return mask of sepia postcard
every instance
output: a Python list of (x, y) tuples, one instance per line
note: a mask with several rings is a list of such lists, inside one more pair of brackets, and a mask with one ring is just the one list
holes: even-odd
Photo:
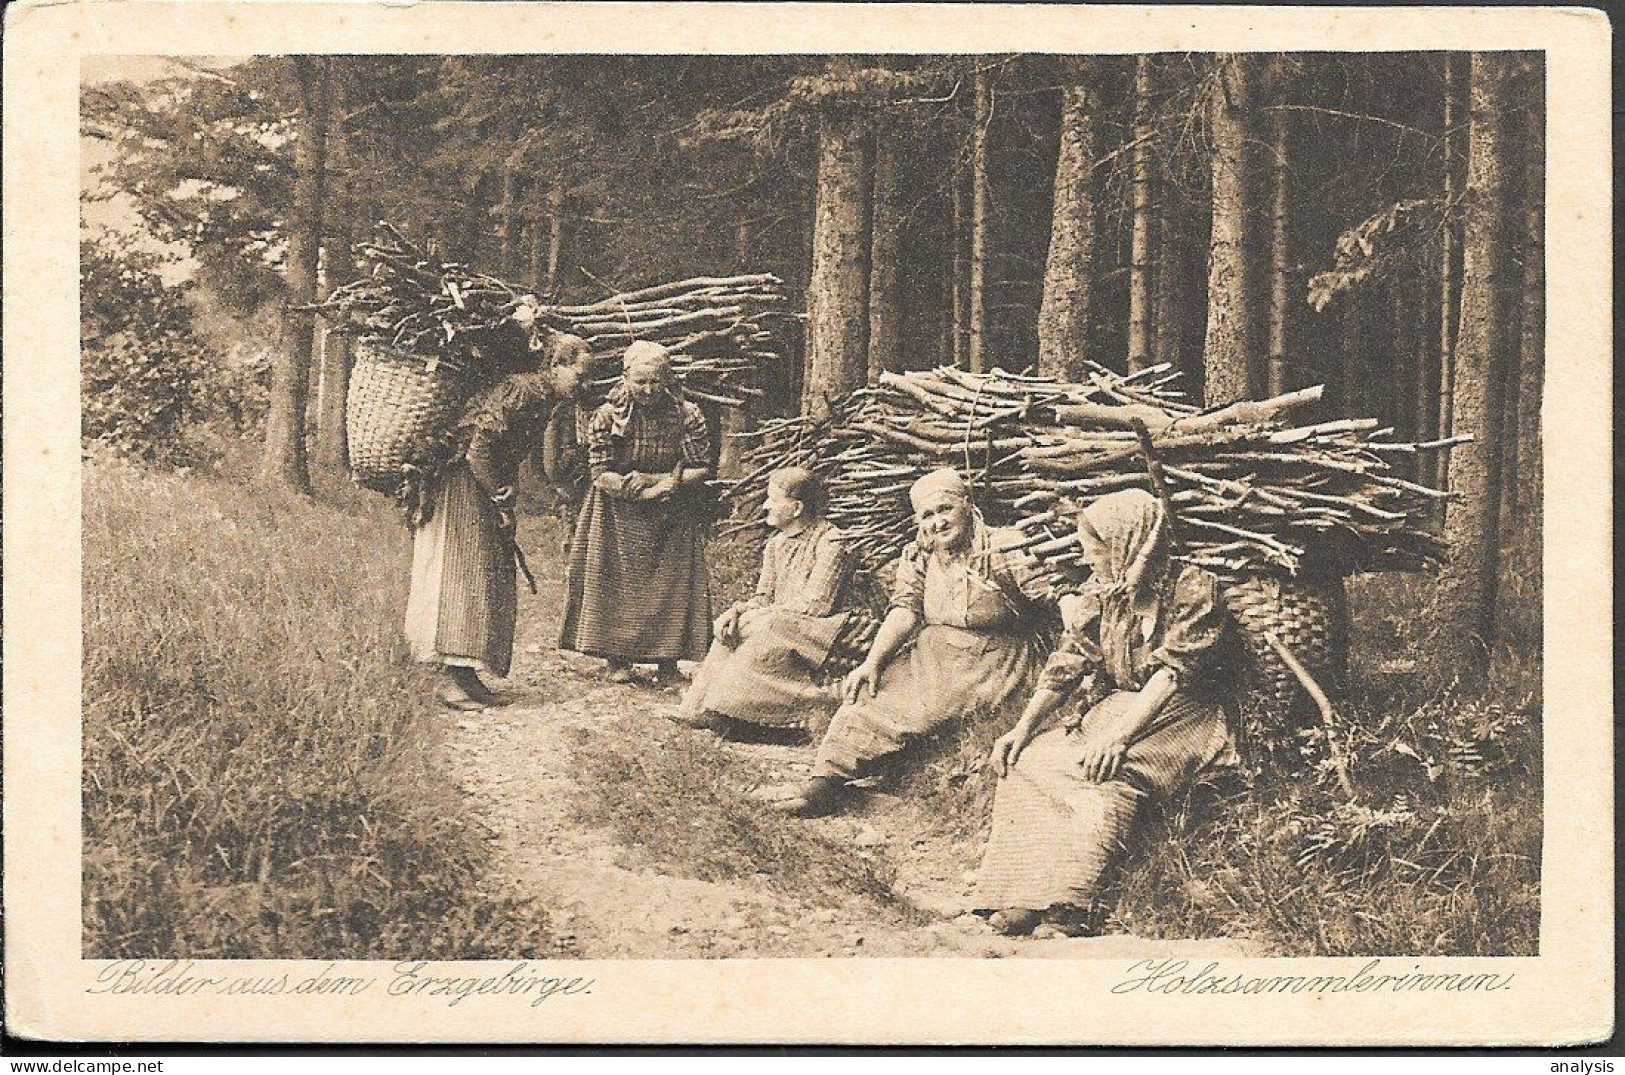
[(1302, 1046), (1585, 1045), (1614, 1033), (1610, 24), (1598, 10), (1567, 8), (41, 0), (7, 7), (5, 43), (5, 1026), (39, 1041)]

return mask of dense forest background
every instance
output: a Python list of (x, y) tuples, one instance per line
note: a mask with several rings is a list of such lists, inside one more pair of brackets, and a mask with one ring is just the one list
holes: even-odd
[[(293, 489), (308, 488), (307, 445), (320, 465), (342, 470), (347, 344), (298, 309), (354, 274), (348, 246), (384, 218), (458, 259), (567, 302), (701, 273), (773, 272), (806, 315), (752, 413), (718, 416), (734, 431), (765, 415), (817, 408), (886, 370), (952, 365), (1069, 375), (1087, 358), (1122, 370), (1167, 362), (1184, 373), (1185, 390), (1211, 404), (1325, 383), (1324, 413), (1378, 417), (1404, 440), (1473, 435), (1472, 445), (1399, 459), (1408, 476), (1457, 491), (1442, 525), (1456, 548), (1439, 607), (1469, 656), (1499, 637), (1538, 638), (1538, 587), (1511, 584), (1538, 573), (1544, 71), (1536, 54), (1277, 54), (1273, 55), (666, 57), (600, 56), (341, 56), (178, 62), (164, 78), (86, 84), (84, 132), (112, 149), (88, 198), (116, 198), (132, 207), (146, 235), (189, 259), (189, 327), (232, 346), (193, 348), (185, 364), (198, 409), (226, 408), (266, 440), (262, 476)], [(86, 250), (87, 263), (150, 258), (142, 247), (103, 242)], [(87, 292), (116, 298), (129, 276), (87, 273)], [(109, 417), (130, 409), (108, 392), (125, 378), (102, 376), (99, 393)], [(203, 387), (225, 351), (229, 389)]]

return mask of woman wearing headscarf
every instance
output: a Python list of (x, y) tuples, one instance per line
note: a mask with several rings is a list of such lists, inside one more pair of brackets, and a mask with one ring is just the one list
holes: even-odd
[(753, 597), (733, 606), (716, 621), (713, 643), (673, 719), (682, 724), (725, 731), (725, 720), (772, 729), (802, 729), (823, 724), (841, 698), (815, 681), (848, 617), (842, 608), (855, 563), (842, 533), (824, 515), (826, 495), (822, 478), (807, 469), (792, 467), (773, 471), (768, 482), (765, 508), (768, 525), (775, 531), (764, 547), (759, 580)]
[(909, 489), (918, 531), (898, 562), (890, 605), (866, 659), (846, 678), (845, 699), (818, 746), (811, 776), (794, 795), (778, 804), (780, 810), (805, 817), (839, 809), (851, 781), (870, 775), (878, 762), (895, 755), (917, 738), (939, 732), (977, 713), (995, 713), (1020, 704), (1032, 688), (1043, 661), (1039, 640), (1043, 593), (1033, 558), (1015, 550), (1021, 536), (1018, 531), (988, 527), (972, 504), (968, 487), (957, 471), (945, 468), (924, 475)]
[(414, 533), (412, 575), (404, 628), (413, 660), (436, 665), (441, 669), (440, 703), (452, 709), (476, 709), (502, 701), (480, 680), (480, 672), (505, 678), (510, 670), (517, 611), (514, 481), (525, 457), (540, 446), (543, 429), (555, 402), (575, 394), (588, 350), (580, 337), (553, 332), (539, 348), (541, 361), (506, 377), (475, 395), (460, 417), (455, 439), (460, 450), (446, 470), (428, 480), (410, 514)]
[[(1001, 933), (1027, 933), (1046, 917), (1066, 933), (1097, 932), (1106, 909), (1103, 899), (1117, 861), (1128, 845), (1141, 802), (1170, 794), (1231, 753), (1228, 713), (1233, 703), (1235, 680), (1226, 644), (1227, 623), (1216, 577), (1198, 567), (1176, 567), (1169, 558), (1169, 523), (1163, 505), (1146, 491), (1126, 490), (1097, 499), (1077, 514), (1078, 539), (1094, 571), (1060, 644), (1045, 666), (1039, 686), (1016, 725), (995, 743), (988, 764), (999, 776), (990, 837), (978, 878), (975, 904)], [(1079, 707), (1057, 727), (1043, 728), (1045, 719), (1082, 693), (1100, 700)]]
[(662, 681), (676, 680), (678, 659), (702, 660), (710, 640), (711, 608), (706, 551), (709, 523), (704, 483), (710, 475), (710, 441), (701, 409), (684, 398), (665, 348), (647, 340), (630, 344), (623, 359), (623, 376), (589, 422), (587, 441), (589, 485), (576, 521), (569, 562), (568, 596), (560, 647), (605, 658), (611, 681), (629, 682), (634, 662), (655, 662)]

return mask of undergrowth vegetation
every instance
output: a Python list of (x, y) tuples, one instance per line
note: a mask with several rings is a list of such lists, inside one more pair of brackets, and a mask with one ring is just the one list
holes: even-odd
[(404, 532), (387, 510), (337, 507), (277, 496), (196, 474), (181, 476), (104, 461), (86, 465), (84, 489), (83, 946), (86, 957), (297, 958), (490, 958), (546, 955), (554, 951), (541, 909), (485, 890), (489, 848), (437, 761), (440, 727), (425, 674), (404, 661), (398, 621), (406, 580)]

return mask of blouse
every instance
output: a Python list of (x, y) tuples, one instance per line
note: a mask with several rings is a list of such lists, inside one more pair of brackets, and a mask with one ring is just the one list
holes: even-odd
[[(1225, 609), (1216, 576), (1200, 568), (1185, 566), (1164, 582), (1149, 623), (1131, 608), (1126, 596), (1097, 590), (1084, 595), (1088, 602), (1097, 603), (1098, 615), (1085, 615), (1068, 627), (1041, 674), (1041, 687), (1070, 694), (1086, 677), (1102, 667), (1118, 690), (1139, 690), (1160, 667), (1174, 670), (1182, 690), (1192, 690), (1200, 678), (1222, 679), (1222, 641), (1228, 633)], [(1098, 623), (1098, 643), (1086, 632)], [(1220, 686), (1210, 681), (1208, 689)]]
[(947, 558), (922, 551), (916, 541), (906, 546), (898, 563), (889, 608), (906, 608), (927, 623), (977, 630), (1011, 629), (1032, 621), (1046, 594), (1038, 563), (1032, 556), (1015, 548), (1023, 535), (1008, 528), (989, 528), (978, 532), (970, 552), (962, 558)]
[(761, 572), (755, 593), (748, 604), (758, 607), (772, 607), (814, 617), (830, 616), (840, 609), (854, 562), (841, 531), (826, 520), (819, 521), (795, 534), (777, 533), (764, 546)]
[(667, 473), (680, 463), (692, 467), (709, 467), (710, 443), (706, 420), (699, 406), (687, 401), (667, 400), (652, 404), (641, 404), (633, 406), (624, 432), (618, 436), (614, 431), (617, 409), (614, 403), (605, 403), (594, 412), (587, 431), (588, 469), (592, 479), (607, 471), (630, 471), (648, 473)]

